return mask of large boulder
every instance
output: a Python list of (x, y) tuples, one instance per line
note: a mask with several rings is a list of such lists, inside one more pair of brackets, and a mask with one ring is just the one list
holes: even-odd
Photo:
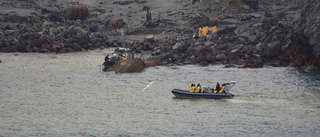
[(220, 28), (215, 32), (219, 35), (233, 33), (235, 32), (233, 31), (237, 29), (237, 25), (227, 25), (227, 26)]
[(84, 20), (89, 16), (89, 12), (88, 7), (87, 5), (79, 4), (75, 4), (77, 5), (72, 5), (68, 6), (68, 7), (65, 12), (64, 16), (68, 19), (73, 20), (78, 20), (76, 19)]
[(107, 19), (105, 23), (105, 26), (109, 28), (117, 29), (120, 28), (125, 24), (123, 19), (116, 19), (118, 20), (111, 19)]
[(226, 55), (224, 54), (220, 54), (215, 57), (217, 61), (221, 61), (225, 59), (226, 59)]

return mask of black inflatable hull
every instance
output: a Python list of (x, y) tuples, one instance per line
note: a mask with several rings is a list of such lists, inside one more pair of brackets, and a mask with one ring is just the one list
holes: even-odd
[(173, 89), (172, 92), (177, 98), (200, 98), (217, 99), (228, 99), (233, 98), (234, 95), (230, 93), (225, 94), (223, 93), (219, 94), (221, 93), (195, 93), (184, 90), (178, 89)]

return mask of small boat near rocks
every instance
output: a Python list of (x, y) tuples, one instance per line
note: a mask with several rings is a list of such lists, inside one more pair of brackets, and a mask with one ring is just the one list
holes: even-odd
[(213, 93), (212, 89), (204, 87), (203, 92), (199, 93), (189, 92), (188, 90), (174, 89), (173, 88), (172, 93), (176, 96), (174, 97), (181, 98), (199, 98), (216, 99), (229, 99), (234, 97), (234, 95), (230, 93), (229, 92), (232, 87), (237, 83), (233, 81), (234, 82), (226, 83), (222, 84), (222, 86), (225, 86), (224, 91), (223, 93)]

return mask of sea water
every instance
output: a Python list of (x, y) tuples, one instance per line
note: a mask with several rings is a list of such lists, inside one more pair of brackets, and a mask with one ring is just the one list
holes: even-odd
[[(14, 53), (4, 53), (0, 54), (0, 100), (0, 136), (318, 136), (320, 132), (320, 73), (315, 70), (299, 70), (289, 67), (282, 67), (278, 68), (270, 67), (255, 69), (224, 68), (223, 66), (212, 66), (202, 67), (193, 65), (179, 66), (160, 66), (148, 68), (139, 73), (119, 74), (111, 72), (101, 72), (101, 65), (104, 60), (104, 55), (111, 52), (111, 50), (97, 50), (92, 51), (62, 54)], [(196, 84), (200, 83), (204, 87), (214, 87), (217, 82), (222, 83), (236, 81), (236, 85), (229, 91), (236, 96), (232, 99), (177, 99), (170, 91), (175, 88), (188, 89), (192, 83)]]

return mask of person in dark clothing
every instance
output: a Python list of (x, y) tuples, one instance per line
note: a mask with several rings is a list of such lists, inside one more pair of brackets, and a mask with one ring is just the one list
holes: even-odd
[(220, 91), (221, 89), (219, 82), (218, 82), (216, 86), (216, 90), (215, 88), (216, 91)]
[(109, 60), (110, 59), (108, 53), (105, 57), (105, 62), (108, 62)]
[(110, 60), (108, 53), (105, 57), (105, 61), (104, 64), (105, 66), (109, 66), (110, 64), (109, 58)]

